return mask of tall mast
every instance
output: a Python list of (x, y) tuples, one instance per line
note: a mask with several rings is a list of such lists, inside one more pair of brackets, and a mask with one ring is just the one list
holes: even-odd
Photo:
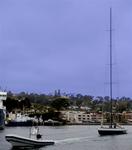
[(111, 115), (110, 120), (110, 127), (112, 128), (113, 117), (112, 114), (112, 104), (113, 92), (112, 94), (113, 90), (112, 83), (113, 78), (112, 69), (112, 8), (110, 8), (110, 100), (111, 106), (111, 110), (110, 115), (111, 113), (110, 117)]

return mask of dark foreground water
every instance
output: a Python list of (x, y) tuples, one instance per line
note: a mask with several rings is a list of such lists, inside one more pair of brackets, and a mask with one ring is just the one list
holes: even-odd
[[(128, 134), (123, 135), (111, 136), (99, 136), (97, 130), (99, 126), (72, 126), (52, 127), (47, 127), (43, 126), (39, 128), (43, 136), (43, 139), (48, 139), (55, 140), (56, 144), (52, 146), (49, 146), (37, 149), (38, 150), (132, 150), (132, 126), (125, 126), (128, 130)], [(7, 127), (9, 128), (5, 128), (5, 130), (0, 131), (0, 150), (12, 150), (10, 143), (6, 142), (5, 139), (5, 135), (8, 134), (16, 134), (28, 137), (29, 135), (29, 127)]]

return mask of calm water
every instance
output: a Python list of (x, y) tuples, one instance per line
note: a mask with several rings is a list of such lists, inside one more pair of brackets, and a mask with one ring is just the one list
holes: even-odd
[[(128, 134), (123, 135), (111, 136), (99, 136), (97, 132), (97, 130), (99, 126), (72, 126), (54, 127), (47, 127), (43, 126), (39, 128), (43, 136), (43, 139), (48, 139), (55, 140), (56, 142), (56, 144), (52, 146), (49, 146), (37, 149), (38, 150), (132, 150), (132, 126), (126, 126), (126, 127), (128, 130)], [(6, 142), (4, 137), (5, 137), (6, 134), (16, 134), (29, 137), (28, 136), (29, 132), (29, 127), (9, 127), (2, 131), (0, 131), (0, 150), (10, 150), (12, 149), (10, 143)]]

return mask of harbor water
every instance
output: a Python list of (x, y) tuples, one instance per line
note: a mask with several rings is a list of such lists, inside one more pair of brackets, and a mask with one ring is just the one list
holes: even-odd
[[(55, 145), (44, 147), (37, 149), (38, 150), (131, 150), (132, 148), (132, 126), (126, 126), (124, 127), (128, 130), (128, 134), (112, 136), (100, 136), (97, 131), (97, 130), (99, 126), (94, 126), (96, 125), (90, 126), (75, 125), (73, 126), (57, 126), (59, 127), (41, 126), (40, 129), (42, 136), (43, 134), (43, 139), (49, 140), (53, 140), (55, 141)], [(29, 133), (30, 127), (7, 127), (3, 130), (0, 130), (0, 150), (13, 150), (11, 144), (6, 141), (5, 139), (5, 135), (8, 134), (15, 134), (27, 137), (29, 136)]]

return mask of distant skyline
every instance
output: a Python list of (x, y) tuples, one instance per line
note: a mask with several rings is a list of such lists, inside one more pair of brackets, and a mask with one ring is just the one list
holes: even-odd
[(132, 45), (132, 1), (130, 0), (61, 0), (16, 0), (1, 0), (0, 3), (0, 87), (8, 91), (19, 92), (23, 91), (27, 92), (46, 93), (51, 93), (58, 89), (62, 92), (71, 93), (78, 93), (96, 96), (102, 96), (109, 95), (109, 87), (107, 83), (109, 82), (109, 37), (109, 10), (112, 6), (113, 16), (113, 62), (114, 60), (113, 70), (114, 86), (113, 85), (114, 92), (114, 96), (119, 97), (123, 96), (132, 97), (132, 71), (131, 67)]

